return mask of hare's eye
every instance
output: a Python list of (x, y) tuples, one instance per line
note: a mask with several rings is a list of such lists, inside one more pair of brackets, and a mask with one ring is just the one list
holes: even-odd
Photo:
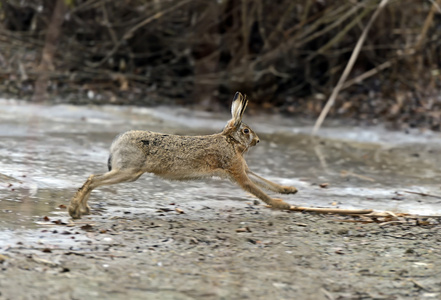
[(249, 132), (249, 129), (247, 128), (246, 128), (242, 131), (246, 134), (250, 133)]

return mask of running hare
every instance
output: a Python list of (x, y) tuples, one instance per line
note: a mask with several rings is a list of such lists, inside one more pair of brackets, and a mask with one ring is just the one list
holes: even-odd
[(153, 173), (164, 178), (174, 180), (188, 180), (216, 176), (232, 179), (246, 191), (250, 192), (273, 208), (284, 209), (289, 209), (290, 205), (282, 200), (270, 197), (257, 186), (276, 192), (286, 194), (298, 192), (296, 188), (288, 186), (282, 186), (267, 180), (250, 171), (243, 156), (250, 147), (254, 146), (259, 142), (259, 138), (246, 124), (241, 121), (248, 102), (247, 97), (238, 92), (234, 96), (231, 110), (232, 118), (227, 124), (221, 133), (203, 136), (183, 136), (164, 134), (145, 131), (129, 131), (118, 136), (111, 145), (108, 163), (109, 172), (101, 175), (91, 175), (74, 196), (69, 206), (69, 213), (72, 218), (79, 218), (83, 214), (88, 214), (90, 209), (87, 203), (91, 191), (100, 186), (135, 181), (145, 172)]

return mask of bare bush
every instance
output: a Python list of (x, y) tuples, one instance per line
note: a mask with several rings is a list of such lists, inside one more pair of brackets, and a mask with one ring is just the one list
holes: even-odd
[[(211, 107), (215, 104), (226, 105), (231, 94), (237, 90), (247, 93), (257, 105), (283, 112), (316, 117), (320, 112), (328, 95), (338, 80), (357, 41), (379, 1), (375, 0), (356, 1), (344, 0), (331, 1), (209, 0), (130, 0), (122, 1), (92, 0), (64, 1), (68, 5), (53, 61), (54, 68), (47, 70), (50, 97), (59, 101), (150, 105), (157, 103), (189, 103)], [(372, 25), (352, 71), (329, 114), (368, 120), (383, 119), (410, 126), (420, 126), (439, 129), (441, 111), (440, 86), (441, 46), (439, 1), (391, 1)], [(56, 1), (32, 0), (2, 1), (0, 15), (0, 73), (2, 93), (28, 98), (33, 94), (35, 81), (42, 72), (38, 67)]]

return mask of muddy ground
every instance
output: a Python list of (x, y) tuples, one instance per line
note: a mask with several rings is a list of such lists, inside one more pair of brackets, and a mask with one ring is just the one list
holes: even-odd
[[(114, 136), (123, 130), (140, 128), (173, 133), (209, 133), (222, 128), (226, 115), (213, 120), (211, 115), (194, 116), (184, 111), (171, 116), (168, 110), (149, 111), (136, 108), (52, 106), (40, 107), (5, 101), (0, 107), (0, 299), (325, 299), (441, 299), (441, 226), (438, 218), (385, 220), (368, 220), (306, 213), (272, 211), (228, 181), (210, 180), (198, 182), (168, 182), (146, 174), (138, 182), (96, 189), (90, 199), (93, 214), (74, 222), (68, 218), (65, 205), (91, 172), (105, 172), (108, 148)], [(299, 194), (282, 196), (287, 202), (304, 206), (363, 208), (420, 214), (440, 215), (439, 156), (441, 149), (437, 133), (402, 134), (348, 127), (321, 130), (323, 136), (318, 141), (302, 133), (303, 129), (287, 120), (247, 117), (245, 121), (258, 131), (262, 142), (246, 157), (251, 169), (271, 180), (299, 187)], [(320, 183), (328, 183), (325, 189)]]
[[(181, 214), (173, 210), (147, 215), (129, 213), (124, 216), (115, 218), (106, 214), (84, 218), (75, 224), (65, 225), (49, 225), (35, 233), (41, 236), (40, 245), (31, 247), (23, 242), (16, 243), (3, 250), (0, 278), (1, 299), (441, 299), (441, 226), (385, 225), (341, 222), (347, 218), (299, 213), (274, 212), (262, 206), (251, 206), (241, 209), (219, 210), (215, 218), (205, 219), (202, 212)], [(60, 242), (48, 244), (44, 242), (46, 235), (55, 235)]]

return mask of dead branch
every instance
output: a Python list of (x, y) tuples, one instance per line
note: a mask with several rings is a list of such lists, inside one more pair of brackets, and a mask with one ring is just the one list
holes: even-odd
[(408, 191), (404, 191), (405, 193), (414, 194), (427, 197), (431, 197), (439, 199), (441, 199), (441, 196), (425, 193), (420, 192)]
[[(19, 98), (29, 99), (35, 92), (36, 80), (49, 79), (48, 96), (70, 94), (62, 100), (77, 103), (104, 103), (110, 99), (126, 104), (151, 105), (149, 94), (167, 102), (178, 98), (181, 103), (201, 103), (205, 95), (198, 96), (199, 87), (221, 104), (228, 101), (232, 91), (241, 90), (249, 94), (255, 104), (286, 113), (315, 116), (325, 111), (317, 94), (329, 95), (335, 88), (348, 61), (345, 56), (356, 53), (351, 45), (363, 24), (359, 21), (378, 7), (378, 1), (305, 1), (301, 4), (286, 0), (283, 5), (275, 6), (270, 0), (213, 2), (187, 0), (118, 2), (107, 0), (90, 0), (75, 2), (67, 9), (58, 42), (59, 51), (54, 52), (50, 69), (36, 68), (40, 49), (44, 48), (51, 12), (38, 10), (40, 0), (20, 4), (16, 1), (7, 1), (0, 8), (0, 15), (5, 16), (0, 23), (0, 74), (2, 81), (0, 92)], [(439, 77), (439, 49), (441, 41), (434, 25), (439, 9), (438, 0), (431, 1), (431, 5), (423, 6), (410, 0), (387, 2), (388, 14), (380, 14), (371, 27), (353, 68), (343, 84), (332, 106), (346, 109), (330, 109), (328, 114), (387, 120), (399, 125), (411, 123), (437, 130), (441, 130), (441, 104), (437, 97), (441, 84)], [(83, 99), (88, 90), (92, 90), (99, 98)], [(21, 19), (29, 12), (32, 20)], [(353, 72), (355, 78), (348, 79)]]
[(313, 129), (312, 134), (315, 135), (319, 129), (330, 109), (334, 103), (337, 96), (348, 76), (356, 60), (370, 28), (377, 17), (382, 10), (387, 4), (389, 0), (382, 0), (366, 26), (363, 31), (356, 45), (352, 54), (344, 71), (332, 93), (315, 124)]
[(116, 53), (123, 43), (134, 36), (135, 32), (144, 26), (156, 20), (169, 13), (174, 11), (192, 1), (194, 0), (189, 0), (185, 1), (181, 1), (172, 7), (156, 13), (154, 15), (147, 18), (133, 27), (129, 29), (110, 51), (107, 54), (103, 59), (96, 63), (89, 63), (89, 66), (95, 68), (100, 66)]
[(329, 214), (350, 215), (362, 215), (374, 213), (372, 209), (346, 209), (324, 208), (317, 208), (307, 207), (291, 206), (289, 210), (294, 211), (308, 212), (312, 212), (325, 214)]
[(48, 84), (48, 71), (54, 69), (53, 63), (53, 59), (56, 49), (56, 44), (61, 32), (61, 27), (67, 7), (64, 0), (58, 0), (53, 11), (52, 17), (48, 27), (48, 32), (46, 36), (45, 42), (45, 46), (43, 50), (40, 64), (38, 68), (40, 74), (37, 79), (35, 83), (35, 88), (33, 100), (35, 102), (40, 103), (44, 101)]

